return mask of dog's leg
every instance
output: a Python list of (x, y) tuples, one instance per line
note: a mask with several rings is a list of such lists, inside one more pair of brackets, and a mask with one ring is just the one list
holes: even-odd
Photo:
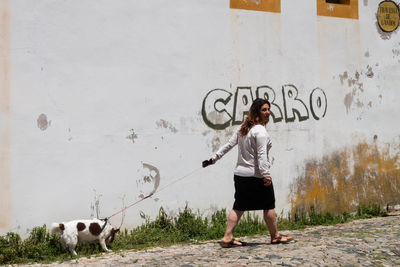
[(108, 252), (111, 251), (107, 248), (106, 243), (104, 239), (100, 239), (99, 244), (100, 242), (100, 245), (104, 251)]
[(75, 251), (75, 247), (71, 247), (70, 245), (69, 250), (74, 256), (77, 256), (77, 252)]
[(61, 237), (60, 240), (61, 245), (64, 250), (67, 250), (67, 246), (65, 241), (63, 237)]
[(76, 247), (78, 242), (78, 236), (76, 235), (72, 235), (69, 240), (68, 245), (69, 251), (75, 256), (77, 256), (77, 254), (75, 250)]

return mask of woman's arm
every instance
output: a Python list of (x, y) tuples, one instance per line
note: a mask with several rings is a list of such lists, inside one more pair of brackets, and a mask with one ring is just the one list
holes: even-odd
[(216, 152), (215, 156), (208, 160), (204, 160), (202, 163), (202, 167), (204, 168), (212, 164), (213, 164), (222, 157), (234, 147), (238, 142), (238, 131), (234, 131), (236, 132), (230, 137), (229, 141)]
[(214, 163), (221, 158), (228, 152), (236, 145), (238, 144), (238, 131), (235, 131), (235, 132), (230, 138), (228, 142), (217, 151), (215, 155), (212, 159), (214, 162)]
[(268, 134), (265, 129), (256, 132), (255, 134), (257, 153), (257, 161), (260, 173), (263, 177), (270, 177), (270, 163), (268, 159), (268, 156), (267, 145), (271, 143), (270, 138)]

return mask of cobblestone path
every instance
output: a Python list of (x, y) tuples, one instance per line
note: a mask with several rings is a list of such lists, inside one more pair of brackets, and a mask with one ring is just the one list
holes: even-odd
[(88, 259), (83, 257), (75, 260), (58, 264), (53, 264), (45, 266), (180, 266), (184, 267), (195, 266), (320, 266), (400, 266), (400, 212), (396, 212), (387, 217), (376, 218), (354, 221), (349, 223), (332, 226), (320, 226), (299, 230), (281, 232), (293, 236), (295, 241), (287, 244), (271, 245), (269, 236), (244, 237), (239, 239), (249, 243), (247, 247), (221, 248), (216, 240), (202, 243), (184, 245), (180, 246), (162, 247), (139, 251), (127, 251), (115, 253), (106, 253), (98, 257)]

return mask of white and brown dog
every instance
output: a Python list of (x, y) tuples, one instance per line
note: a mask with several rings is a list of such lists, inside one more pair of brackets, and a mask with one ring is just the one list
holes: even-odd
[(51, 226), (51, 232), (60, 234), (60, 238), (62, 246), (67, 249), (76, 256), (77, 254), (75, 248), (78, 242), (89, 243), (98, 242), (104, 251), (108, 252), (110, 250), (106, 247), (113, 242), (116, 233), (119, 232), (119, 229), (114, 229), (108, 222), (104, 220), (94, 219), (88, 220), (76, 220), (64, 223), (53, 223)]

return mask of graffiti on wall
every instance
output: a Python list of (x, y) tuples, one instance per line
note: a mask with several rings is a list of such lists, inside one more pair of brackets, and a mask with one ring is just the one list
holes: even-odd
[[(160, 172), (157, 167), (154, 166), (146, 163), (142, 163), (143, 165), (142, 174), (142, 178), (136, 181), (138, 187), (141, 187), (139, 198), (144, 198), (145, 196), (154, 194), (158, 188), (160, 183)], [(148, 185), (150, 186), (145, 186)]]
[(320, 88), (313, 89), (309, 95), (308, 104), (299, 97), (298, 90), (294, 85), (289, 84), (283, 85), (279, 96), (271, 86), (263, 85), (256, 88), (254, 93), (251, 87), (237, 87), (236, 91), (234, 94), (224, 89), (214, 89), (208, 92), (203, 100), (202, 107), (202, 118), (208, 127), (218, 130), (222, 130), (232, 125), (240, 125), (243, 121), (252, 103), (255, 98), (263, 98), (268, 100), (271, 104), (270, 110), (274, 123), (285, 122), (287, 123), (296, 121), (296, 119), (301, 122), (307, 120), (311, 117), (318, 121), (326, 115), (327, 107), (327, 98), (325, 92)]

